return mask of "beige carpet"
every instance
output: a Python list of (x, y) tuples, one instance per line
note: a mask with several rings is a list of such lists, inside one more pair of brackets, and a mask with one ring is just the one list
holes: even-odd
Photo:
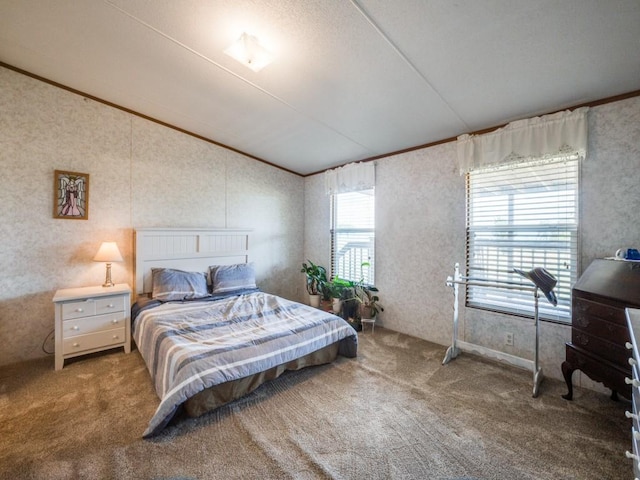
[(145, 366), (137, 351), (127, 355), (120, 350), (70, 362), (62, 371), (54, 372), (52, 358), (3, 368), (0, 374), (0, 479), (232, 479), (236, 478), (293, 479), (335, 478), (340, 479), (633, 479), (631, 462), (623, 456), (630, 443), (630, 422), (623, 417), (627, 402), (611, 402), (607, 395), (577, 389), (572, 403), (560, 398), (565, 391), (563, 383), (545, 378), (539, 398), (531, 398), (531, 373), (464, 354), (447, 366), (440, 365), (446, 348), (379, 328), (361, 335), (358, 359), (341, 358), (334, 364), (287, 374), (236, 403), (197, 419), (182, 419), (151, 441), (140, 438), (158, 403)]

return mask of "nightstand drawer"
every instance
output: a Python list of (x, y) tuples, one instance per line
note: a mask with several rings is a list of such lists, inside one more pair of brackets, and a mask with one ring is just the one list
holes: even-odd
[(119, 328), (115, 329), (109, 330), (84, 335), (80, 335), (73, 337), (63, 339), (63, 352), (65, 355), (88, 350), (105, 347), (112, 345), (122, 345), (125, 341), (125, 328)]
[(124, 328), (126, 319), (122, 312), (112, 313), (90, 317), (86, 317), (63, 321), (63, 337), (65, 338), (119, 328)]
[(63, 320), (67, 320), (71, 319), (116, 312), (125, 312), (126, 296), (120, 295), (111, 296), (98, 298), (89, 298), (85, 300), (70, 302), (62, 304), (62, 310)]
[(99, 315), (103, 314), (119, 312), (123, 312), (126, 310), (125, 306), (126, 300), (125, 296), (118, 295), (109, 297), (99, 298), (95, 300), (96, 306), (96, 314)]
[(89, 299), (78, 301), (63, 303), (62, 306), (62, 316), (63, 320), (92, 316), (96, 314), (96, 301), (90, 297)]

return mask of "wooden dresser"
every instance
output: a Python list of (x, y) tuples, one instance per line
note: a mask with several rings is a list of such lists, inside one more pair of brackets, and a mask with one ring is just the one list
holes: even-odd
[(561, 367), (568, 389), (565, 399), (571, 400), (573, 396), (572, 375), (575, 370), (580, 370), (593, 380), (602, 383), (612, 390), (612, 398), (617, 399), (618, 392), (630, 400), (631, 396), (631, 386), (625, 382), (625, 377), (630, 378), (632, 374), (629, 362), (629, 352), (625, 345), (630, 339), (625, 314), (625, 307), (640, 307), (640, 263), (599, 259), (592, 262), (572, 288), (572, 327), (571, 342), (566, 344), (566, 360)]
[(640, 373), (640, 310), (636, 309), (626, 309), (627, 322), (632, 342), (626, 346), (630, 349), (631, 356), (629, 362), (632, 367), (633, 376), (626, 382), (631, 384), (633, 398), (632, 405), (632, 410), (624, 412), (626, 417), (632, 419), (632, 450), (624, 452), (627, 457), (633, 460), (634, 475), (636, 479), (640, 479)]

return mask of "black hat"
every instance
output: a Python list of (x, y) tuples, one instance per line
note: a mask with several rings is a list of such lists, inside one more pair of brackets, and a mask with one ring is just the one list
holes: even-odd
[(515, 272), (532, 281), (545, 295), (548, 300), (553, 306), (557, 306), (557, 299), (553, 289), (556, 286), (557, 282), (556, 278), (545, 269), (541, 267), (534, 267), (531, 271), (527, 272), (514, 268)]

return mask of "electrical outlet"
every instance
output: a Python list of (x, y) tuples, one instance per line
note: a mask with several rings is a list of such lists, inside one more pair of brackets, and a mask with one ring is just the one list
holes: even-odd
[(514, 337), (513, 333), (509, 332), (505, 332), (504, 337), (504, 344), (508, 346), (513, 346), (514, 342)]

